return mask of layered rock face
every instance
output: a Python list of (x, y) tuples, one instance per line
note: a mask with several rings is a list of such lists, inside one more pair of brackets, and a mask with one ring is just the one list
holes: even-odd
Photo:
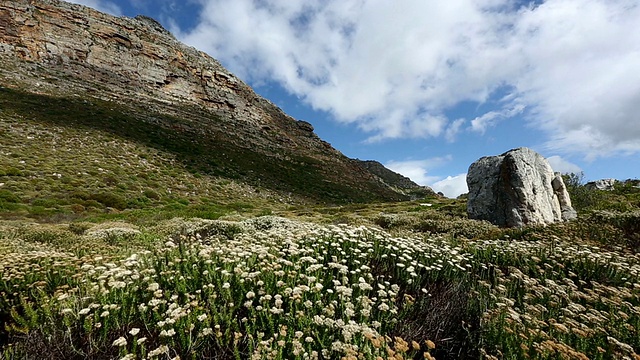
[(271, 103), (255, 94), (252, 89), (237, 78), (207, 54), (181, 43), (153, 19), (143, 16), (132, 18), (111, 16), (83, 6), (56, 0), (17, 0), (0, 2), (0, 54), (5, 62), (14, 64), (13, 72), (3, 65), (3, 77), (25, 84), (30, 84), (39, 91), (72, 94), (91, 93), (100, 98), (141, 102), (157, 107), (159, 102), (166, 105), (190, 103), (201, 106), (217, 115), (237, 120), (237, 125), (259, 128), (270, 125), (289, 125), (292, 135), (313, 134), (313, 129), (302, 124), (298, 125)]
[[(327, 197), (346, 201), (374, 199), (401, 200), (409, 197), (391, 187), (316, 136), (310, 123), (293, 119), (272, 103), (261, 97), (209, 55), (181, 43), (153, 19), (142, 16), (132, 18), (111, 16), (83, 6), (55, 0), (0, 1), (0, 85), (33, 93), (78, 99), (90, 102), (94, 99), (118, 103), (119, 107), (129, 107), (126, 111), (145, 123), (179, 132), (199, 144), (206, 144), (203, 151), (215, 152), (215, 174), (229, 174), (257, 185), (275, 187), (279, 190), (306, 193), (308, 189)], [(167, 121), (153, 114), (171, 115), (176, 121)], [(245, 161), (248, 165), (238, 164), (237, 158)], [(232, 151), (235, 157), (228, 156)]]
[(501, 226), (518, 227), (537, 224), (546, 224), (575, 218), (576, 214), (571, 205), (569, 196), (560, 174), (555, 174), (546, 159), (529, 148), (517, 148), (498, 156), (483, 157), (472, 164), (469, 169), (467, 177), (469, 192), (467, 210), (470, 218), (485, 220)]
[[(115, 17), (82, 6), (54, 0), (39, 0), (35, 1), (17, 0), (0, 4), (0, 37), (2, 41), (0, 52), (30, 63), (44, 65), (50, 70), (56, 70), (76, 80), (84, 79), (86, 88), (95, 87), (100, 84), (113, 90), (122, 90), (111, 95), (117, 98), (130, 95), (145, 99), (155, 98), (169, 102), (181, 100), (205, 104), (210, 108), (225, 110), (251, 107), (251, 100), (258, 100), (249, 87), (244, 84), (227, 71), (215, 60), (205, 54), (178, 42), (174, 37), (151, 18), (140, 16), (135, 18)], [(245, 119), (257, 121), (261, 114), (253, 113)], [(40, 82), (40, 86), (56, 86)], [(73, 85), (83, 87), (77, 81)]]

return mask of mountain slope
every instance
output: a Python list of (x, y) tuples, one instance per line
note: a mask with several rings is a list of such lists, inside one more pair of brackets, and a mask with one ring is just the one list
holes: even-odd
[[(0, 1), (0, 85), (5, 88), (0, 93), (4, 121), (19, 120), (24, 126), (53, 126), (86, 131), (91, 138), (104, 134), (165, 153), (191, 174), (227, 178), (259, 188), (267, 188), (282, 194), (324, 202), (342, 202), (407, 199), (407, 195), (391, 186), (317, 137), (311, 124), (291, 118), (273, 104), (254, 93), (252, 89), (226, 70), (213, 58), (181, 43), (152, 19), (141, 16), (135, 18), (113, 17), (82, 6), (54, 0)], [(10, 161), (3, 161), (3, 166), (13, 166)], [(12, 179), (0, 178), (5, 184)], [(83, 172), (78, 168), (69, 172)]]
[(430, 187), (418, 185), (409, 178), (404, 176), (389, 169), (379, 162), (371, 160), (363, 160), (355, 159), (356, 163), (377, 177), (380, 181), (402, 193), (409, 195), (413, 199), (422, 198), (428, 196), (438, 196)]

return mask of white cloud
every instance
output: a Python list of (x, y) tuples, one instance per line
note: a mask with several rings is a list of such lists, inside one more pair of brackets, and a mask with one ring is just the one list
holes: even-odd
[(640, 151), (640, 36), (640, 32), (633, 30), (640, 21), (640, 4), (634, 0), (554, 0), (521, 12), (514, 33), (514, 45), (519, 47), (527, 69), (519, 74), (518, 90), (525, 102), (534, 105), (537, 123), (550, 134), (549, 148), (566, 152), (581, 153), (591, 158), (610, 154), (617, 151), (630, 152)]
[(445, 132), (445, 139), (449, 142), (454, 142), (455, 140), (456, 135), (458, 134), (461, 129), (462, 125), (464, 125), (466, 121), (465, 119), (458, 119), (454, 121), (449, 124)]
[(564, 159), (561, 156), (555, 155), (547, 158), (547, 160), (554, 171), (555, 172), (560, 172), (564, 174), (572, 173), (577, 174), (581, 173), (583, 170), (579, 166)]
[(72, 3), (79, 4), (96, 9), (96, 10), (118, 16), (122, 15), (122, 11), (119, 6), (114, 3), (109, 1), (97, 0), (65, 0)]
[(427, 186), (441, 179), (439, 177), (427, 175), (432, 168), (440, 166), (451, 161), (453, 157), (449, 156), (445, 156), (443, 157), (437, 157), (429, 159), (420, 160), (390, 161), (384, 164), (384, 166), (393, 171), (408, 177), (417, 184)]
[(468, 193), (468, 189), (466, 179), (466, 173), (465, 173), (454, 176), (449, 176), (442, 180), (436, 182), (431, 186), (433, 190), (437, 192), (442, 192), (446, 196), (450, 198), (455, 198), (464, 193)]
[[(550, 0), (516, 9), (513, 0), (471, 0), (386, 2), (353, 0), (330, 0), (319, 2), (210, 0), (200, 0), (203, 6), (199, 24), (191, 31), (177, 36), (226, 63), (234, 73), (255, 84), (264, 81), (276, 81), (315, 108), (331, 112), (339, 121), (353, 123), (372, 134), (370, 142), (386, 138), (443, 137), (452, 142), (462, 123), (468, 122), (472, 130), (481, 133), (501, 119), (520, 115), (527, 108), (527, 120), (548, 133), (547, 148), (564, 153), (579, 153), (591, 158), (615, 153), (640, 151), (640, 86), (640, 6), (637, 0)], [(482, 104), (507, 88), (507, 95), (485, 114), (473, 119), (449, 119), (444, 115), (457, 104), (470, 101)]]
[(523, 112), (525, 108), (525, 106), (521, 104), (515, 104), (512, 108), (495, 111), (490, 111), (482, 115), (471, 120), (471, 124), (470, 129), (479, 133), (484, 134), (489, 127), (494, 126), (499, 121), (506, 118), (510, 118), (515, 116)]
[(420, 160), (390, 161), (383, 165), (389, 169), (408, 177), (416, 183), (420, 185), (429, 186), (436, 192), (442, 192), (446, 197), (454, 198), (464, 193), (468, 192), (466, 181), (466, 173), (448, 177), (443, 179), (442, 177), (429, 175), (429, 173), (432, 169), (446, 164), (452, 161), (452, 156), (446, 156)]

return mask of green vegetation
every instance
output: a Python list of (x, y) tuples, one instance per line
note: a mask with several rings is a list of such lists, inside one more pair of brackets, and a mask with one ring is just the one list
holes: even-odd
[[(640, 350), (640, 257), (637, 245), (638, 209), (628, 212), (583, 211), (575, 222), (509, 230), (464, 217), (464, 201), (433, 198), (419, 202), (358, 204), (336, 207), (300, 205), (274, 212), (314, 223), (269, 216), (252, 217), (242, 221), (166, 218), (138, 223), (100, 220), (45, 225), (6, 220), (0, 232), (0, 319), (6, 326), (0, 330), (0, 344), (4, 358), (32, 358), (46, 352), (54, 359), (168, 358), (269, 359), (343, 358), (532, 359), (599, 359), (638, 358)], [(251, 203), (235, 203), (237, 211), (253, 207)], [(6, 193), (1, 193), (5, 202), (17, 201)]]
[(0, 359), (48, 358), (53, 359), (411, 359), (605, 359), (640, 359), (640, 190), (635, 182), (620, 183), (610, 192), (587, 189), (578, 175), (567, 176), (567, 186), (580, 216), (575, 222), (508, 230), (466, 218), (466, 200), (433, 197), (411, 202), (347, 203), (382, 198), (387, 195), (326, 181), (317, 160), (291, 157), (286, 161), (267, 159), (219, 137), (196, 141), (188, 120), (150, 113), (142, 118), (108, 102), (61, 99), (0, 89), (0, 253)]
[[(4, 149), (0, 157), (0, 183), (5, 183), (4, 188), (19, 194), (31, 189), (35, 193), (20, 198), (22, 206), (7, 205), (7, 200), (0, 203), (1, 209), (37, 217), (59, 214), (69, 215), (83, 211), (110, 208), (121, 210), (168, 204), (171, 200), (193, 202), (192, 193), (211, 198), (242, 199), (242, 194), (217, 195), (217, 188), (225, 181), (246, 184), (254, 191), (265, 191), (273, 197), (328, 203), (345, 203), (400, 198), (398, 194), (377, 185), (340, 174), (338, 168), (310, 156), (286, 152), (284, 148), (258, 149), (241, 136), (256, 136), (246, 133), (231, 120), (216, 117), (200, 108), (177, 104), (172, 109), (177, 114), (169, 115), (97, 99), (61, 98), (24, 92), (0, 87), (0, 138)], [(43, 193), (48, 196), (46, 205), (32, 205), (33, 201)], [(73, 193), (80, 189), (93, 195)], [(235, 129), (231, 134), (225, 127)]]
[(636, 252), (640, 251), (640, 181), (636, 180), (616, 181), (613, 190), (607, 191), (589, 188), (584, 182), (582, 174), (571, 174), (563, 176), (574, 207), (580, 214), (580, 221), (576, 221), (572, 226), (577, 238), (607, 246), (615, 245), (629, 248)]
[(585, 213), (596, 210), (609, 210), (623, 212), (629, 211), (640, 207), (640, 181), (636, 180), (616, 181), (613, 190), (609, 191), (598, 190), (589, 188), (584, 182), (584, 176), (581, 172), (580, 174), (570, 174), (562, 176), (566, 185), (574, 207), (577, 211)]
[[(46, 222), (54, 222), (87, 219), (123, 219), (140, 222), (177, 217), (217, 218), (222, 215), (237, 212), (249, 214), (279, 205), (282, 201), (291, 202), (295, 199), (263, 188), (246, 185), (238, 181), (201, 173), (184, 159), (177, 148), (168, 149), (154, 143), (161, 141), (142, 135), (151, 129), (128, 127), (114, 120), (115, 112), (105, 115), (107, 121), (91, 112), (92, 107), (78, 100), (77, 108), (68, 109), (69, 113), (49, 109), (62, 106), (63, 100), (14, 92), (6, 89), (0, 89), (0, 140), (3, 145), (0, 155), (0, 218), (11, 219), (30, 218)], [(99, 130), (91, 127), (90, 121), (102, 121), (112, 128)], [(251, 197), (251, 204), (238, 202), (247, 197)], [(119, 134), (122, 128), (130, 130), (129, 134)], [(128, 121), (124, 115), (118, 115), (122, 122)], [(66, 107), (74, 107), (73, 102), (66, 102)], [(96, 105), (92, 111), (103, 109)]]

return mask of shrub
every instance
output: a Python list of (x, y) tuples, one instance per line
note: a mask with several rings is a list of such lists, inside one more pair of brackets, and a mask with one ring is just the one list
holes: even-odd
[(157, 232), (175, 237), (179, 235), (191, 236), (195, 236), (199, 238), (205, 238), (213, 236), (221, 236), (232, 240), (237, 235), (247, 230), (240, 223), (227, 221), (218, 220), (200, 219), (196, 218), (187, 220), (180, 218), (176, 218), (167, 221), (159, 225), (155, 230)]
[(114, 228), (93, 229), (86, 232), (86, 236), (87, 236), (93, 239), (101, 240), (110, 245), (119, 245), (129, 243), (131, 243), (133, 239), (142, 233), (139, 230), (126, 227), (112, 227)]
[(272, 209), (268, 208), (264, 208), (256, 215), (259, 216), (268, 216), (273, 215), (273, 213)]
[(160, 194), (159, 194), (155, 191), (151, 189), (148, 189), (144, 191), (143, 194), (146, 198), (154, 200), (159, 200), (160, 198)]
[(628, 180), (624, 182), (617, 182), (613, 191), (606, 191), (588, 188), (584, 183), (584, 176), (581, 172), (580, 174), (572, 174), (562, 175), (571, 199), (573, 207), (580, 213), (587, 212), (593, 210), (612, 210), (622, 212), (637, 209), (640, 205), (640, 201), (638, 201), (638, 193), (640, 193), (640, 189), (636, 188), (633, 180)]
[(71, 204), (69, 208), (73, 213), (78, 214), (82, 213), (86, 210), (85, 206), (78, 204)]
[(20, 203), (21, 201), (20, 197), (15, 194), (14, 192), (7, 190), (0, 190), (0, 203)]
[(92, 194), (90, 197), (93, 200), (95, 200), (102, 204), (106, 207), (114, 208), (119, 210), (123, 210), (127, 208), (127, 201), (119, 195), (112, 193), (103, 192), (103, 193)]
[(409, 215), (393, 214), (388, 214), (382, 213), (375, 218), (373, 222), (377, 225), (384, 229), (393, 229), (411, 226), (415, 223), (415, 219)]
[(471, 219), (447, 217), (442, 219), (424, 219), (418, 222), (414, 227), (415, 230), (422, 232), (433, 234), (447, 234), (454, 237), (477, 238), (487, 237), (485, 236), (498, 228), (498, 227), (486, 221), (472, 220)]
[(459, 216), (452, 215), (447, 211), (442, 212), (441, 209), (430, 210), (418, 213), (398, 214), (381, 214), (374, 219), (373, 222), (384, 229), (391, 230), (407, 230), (436, 235), (448, 235), (453, 237), (476, 238), (482, 238), (498, 231), (498, 227), (486, 221), (474, 220)]
[(609, 246), (623, 246), (631, 249), (636, 252), (640, 251), (640, 210), (628, 212), (606, 211), (594, 211), (587, 217), (581, 221), (574, 223), (578, 237), (583, 239), (597, 242)]
[(23, 176), (24, 174), (21, 170), (14, 167), (7, 168), (4, 172), (6, 176)]
[(40, 206), (46, 208), (52, 208), (56, 207), (60, 205), (65, 205), (65, 201), (57, 200), (59, 199), (45, 198), (37, 198), (39, 199), (35, 199), (31, 202), (32, 206)]
[(78, 237), (67, 229), (57, 226), (38, 224), (33, 224), (31, 225), (21, 226), (14, 228), (11, 232), (13, 236), (29, 243), (36, 243), (49, 244), (62, 247), (71, 247), (78, 242)]
[(69, 231), (77, 235), (83, 235), (86, 231), (92, 227), (92, 224), (83, 222), (78, 222), (80, 223), (72, 223), (68, 225)]
[(137, 197), (129, 199), (127, 203), (127, 208), (143, 208), (148, 205), (149, 205), (150, 201), (148, 197), (139, 196), (141, 197)]

